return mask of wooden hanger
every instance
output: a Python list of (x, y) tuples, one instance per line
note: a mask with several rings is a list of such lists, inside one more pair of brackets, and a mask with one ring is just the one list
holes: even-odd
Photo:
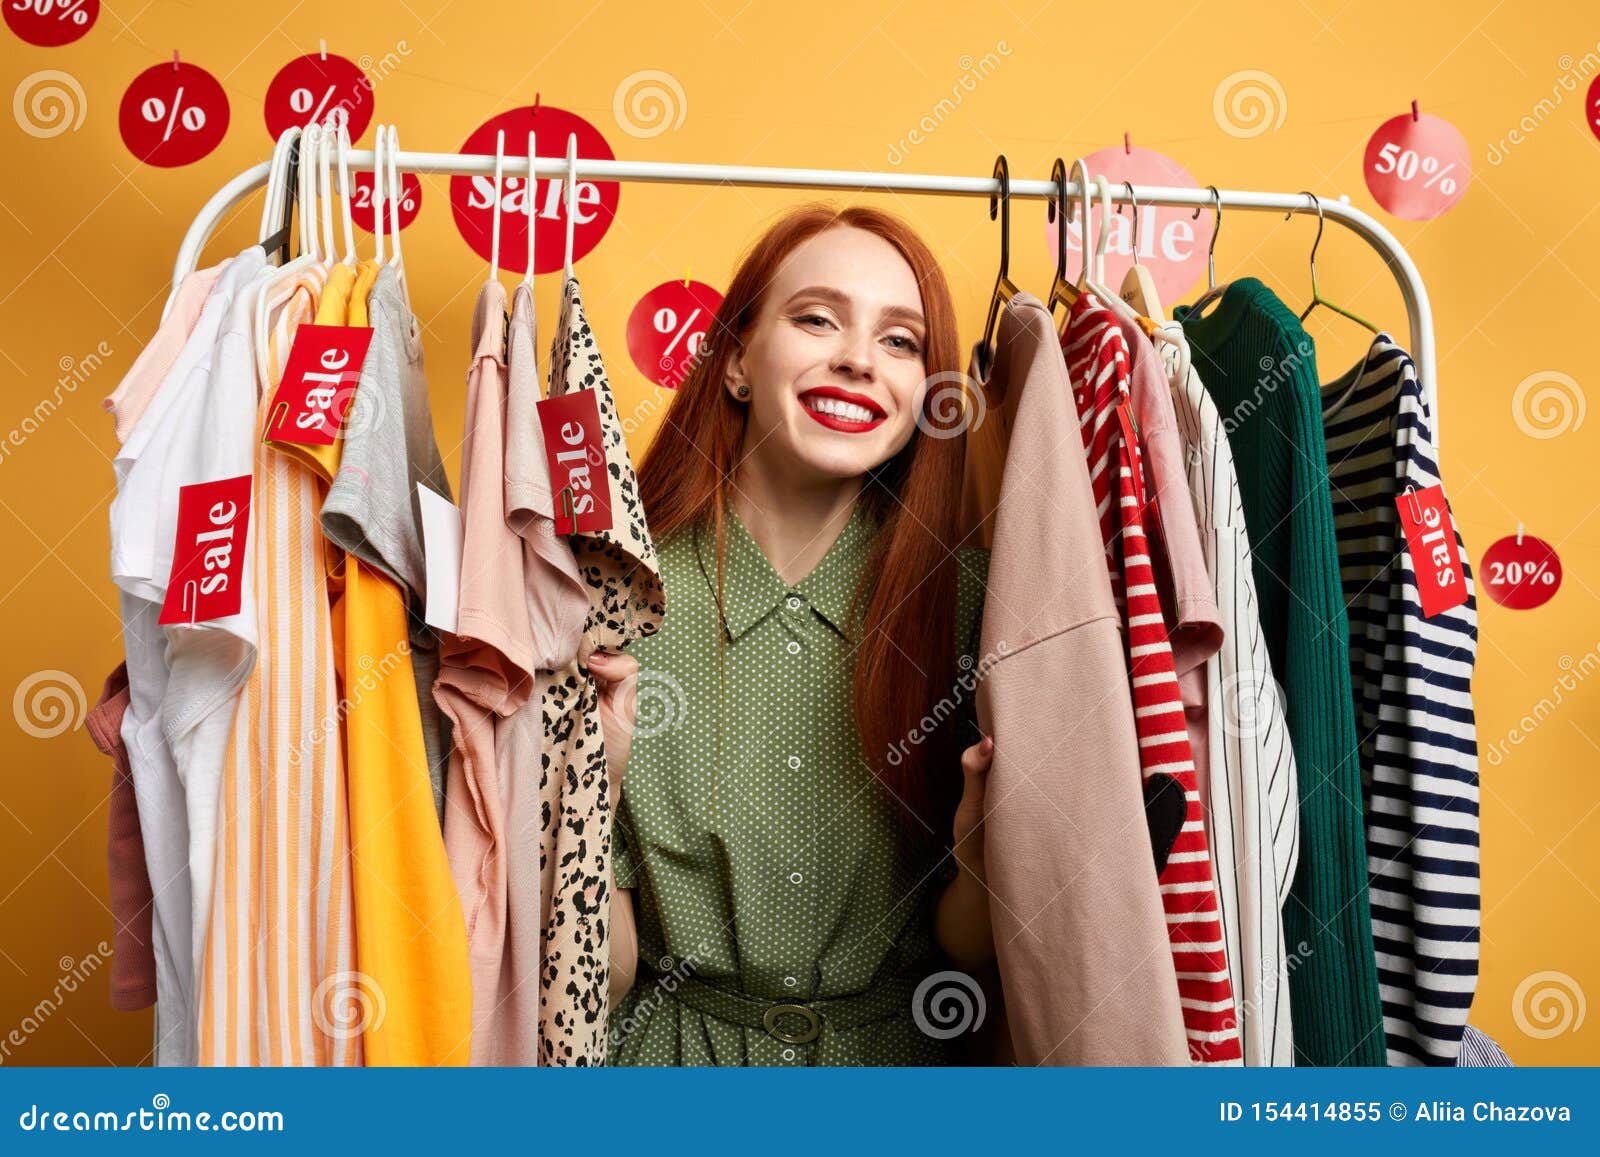
[(1139, 253), (1140, 227), (1140, 212), (1132, 182), (1124, 182), (1132, 212), (1132, 231), (1131, 236), (1133, 264), (1126, 273), (1121, 285), (1120, 297), (1142, 316), (1156, 323), (1164, 323), (1166, 319), (1153, 276), (1140, 262)]
[(1048, 214), (1050, 222), (1060, 222), (1057, 232), (1057, 259), (1054, 277), (1047, 301), (1047, 307), (1053, 314), (1057, 305), (1063, 305), (1070, 309), (1077, 299), (1080, 291), (1077, 286), (1066, 278), (1066, 239), (1069, 217), (1066, 191), (1067, 181), (1067, 170), (1063, 159), (1058, 157), (1054, 162), (1050, 178), (1057, 186), (1056, 196), (1049, 201)]
[(984, 335), (978, 349), (980, 376), (986, 378), (993, 364), (995, 335), (1001, 306), (1011, 300), (1019, 290), (1009, 275), (1010, 196), (1009, 169), (1004, 154), (996, 158), (993, 174), (1000, 187), (990, 195), (990, 217), (1001, 221), (1001, 251), (999, 268), (985, 324)]

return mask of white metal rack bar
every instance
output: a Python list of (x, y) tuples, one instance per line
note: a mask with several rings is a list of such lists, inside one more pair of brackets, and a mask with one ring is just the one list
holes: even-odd
[[(968, 176), (586, 159), (576, 161), (576, 176), (594, 181), (827, 189), (986, 197), (999, 191), (994, 176)], [(1351, 229), (1379, 254), (1395, 277), (1409, 314), (1411, 349), (1432, 414), (1435, 442), (1439, 436), (1435, 347), (1430, 302), (1419, 271), (1399, 241), (1372, 216), (1334, 197), (1320, 200), (1323, 217)], [(266, 181), (269, 165), (264, 161), (232, 178), (205, 203), (188, 230), (175, 262), (173, 286), (197, 266), (201, 251), (224, 214)], [(491, 155), (397, 151), (393, 158), (398, 171), (447, 175), (494, 175), (495, 158)], [(1304, 193), (1218, 190), (1222, 209), (1315, 214), (1316, 208)], [(1134, 184), (1132, 193), (1140, 205), (1212, 207), (1214, 202), (1211, 190)], [(1058, 195), (1053, 181), (1011, 178), (1012, 197), (1042, 199)], [(565, 178), (569, 167), (565, 157), (537, 157), (533, 176)], [(508, 154), (503, 159), (504, 176), (528, 176), (527, 157)], [(346, 154), (350, 169), (370, 169), (374, 160), (371, 150), (353, 150)], [(1109, 192), (1114, 203), (1129, 201), (1127, 187), (1115, 183)], [(1067, 183), (1068, 196), (1078, 196), (1077, 182)]]

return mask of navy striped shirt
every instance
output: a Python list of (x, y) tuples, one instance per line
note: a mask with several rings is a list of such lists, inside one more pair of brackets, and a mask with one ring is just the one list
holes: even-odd
[(1359, 733), (1374, 939), (1390, 1065), (1455, 1065), (1477, 980), (1480, 924), (1478, 759), (1470, 684), (1476, 653), (1477, 615), (1470, 563), (1457, 533), (1468, 598), (1463, 605), (1424, 619), (1412, 562), (1399, 527), (1397, 499), (1405, 490), (1439, 484), (1430, 416), (1414, 363), (1388, 334), (1378, 334), (1361, 364), (1323, 389), (1326, 442), (1341, 572), (1350, 628), (1350, 659)]

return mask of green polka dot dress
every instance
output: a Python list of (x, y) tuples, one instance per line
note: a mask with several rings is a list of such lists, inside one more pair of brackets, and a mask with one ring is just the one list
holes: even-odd
[[(844, 634), (851, 595), (868, 558), (875, 528), (860, 504), (817, 568), (793, 586), (785, 584), (730, 506), (725, 520), (726, 614), (717, 608), (715, 541), (709, 525), (657, 543), (668, 612), (661, 632), (628, 645), (640, 664), (637, 726), (612, 842), (617, 886), (632, 889), (641, 954), (635, 985), (611, 1013), (607, 1061), (624, 1065), (930, 1065), (956, 1063), (955, 1042), (921, 1031), (941, 1026), (912, 1011), (916, 984), (951, 966), (936, 947), (933, 923), (937, 895), (956, 872), (952, 856), (913, 848), (902, 835), (902, 809), (870, 775), (851, 708), (854, 647)], [(962, 550), (956, 622), (964, 660), (949, 694), (967, 737), (975, 732), (970, 658), (975, 656), (987, 551)], [(718, 634), (726, 624), (726, 681), (719, 679)]]

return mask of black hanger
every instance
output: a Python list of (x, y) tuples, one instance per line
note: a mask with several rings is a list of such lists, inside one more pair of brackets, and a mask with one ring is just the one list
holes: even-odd
[(1047, 308), (1053, 313), (1058, 303), (1069, 308), (1077, 301), (1080, 292), (1076, 284), (1066, 278), (1066, 262), (1067, 198), (1066, 189), (1068, 173), (1063, 159), (1058, 157), (1054, 162), (1050, 178), (1057, 186), (1056, 196), (1049, 202), (1048, 215), (1050, 222), (1060, 221), (1057, 239), (1057, 260), (1054, 278), (1048, 298)]
[(296, 137), (291, 143), (286, 180), (286, 190), (282, 228), (258, 242), (270, 258), (274, 250), (279, 250), (279, 265), (285, 265), (290, 259), (290, 245), (294, 208), (300, 137)]
[(990, 220), (999, 218), (1001, 222), (1001, 253), (999, 269), (985, 325), (984, 335), (977, 352), (981, 376), (986, 378), (993, 363), (995, 334), (1001, 305), (1010, 301), (1019, 290), (1009, 277), (1010, 200), (1009, 169), (1003, 153), (996, 160), (993, 174), (1000, 188), (990, 196)]

